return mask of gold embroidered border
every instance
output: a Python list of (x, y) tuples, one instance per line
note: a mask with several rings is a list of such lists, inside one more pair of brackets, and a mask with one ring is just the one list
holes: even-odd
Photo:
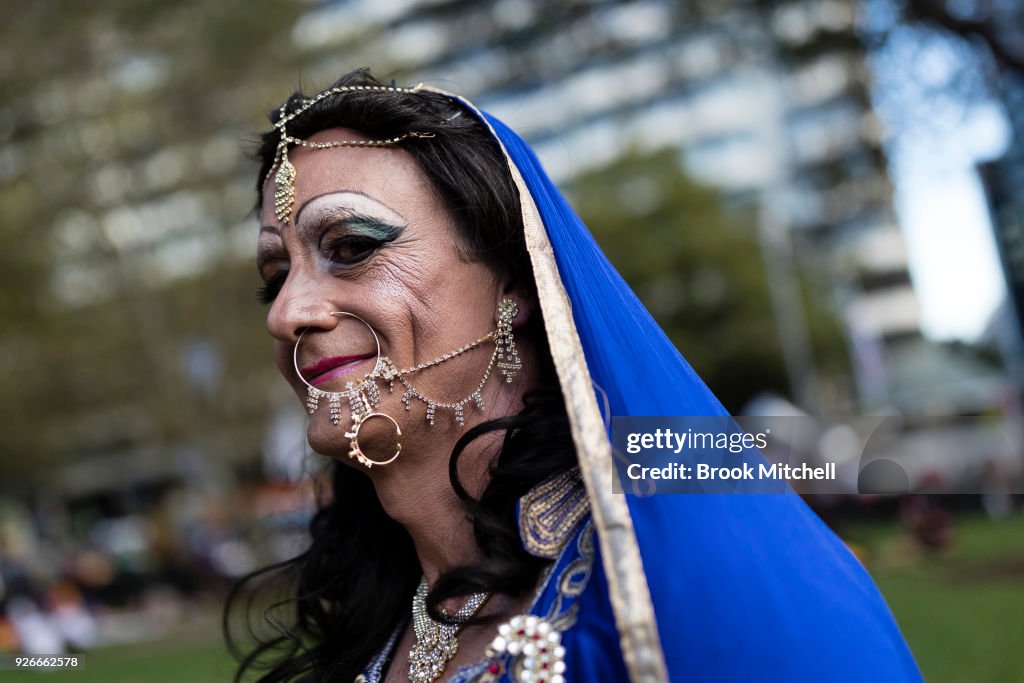
[[(576, 544), (578, 557), (567, 565), (557, 578), (556, 595), (546, 617), (547, 621), (563, 633), (569, 630), (576, 622), (579, 606), (578, 599), (585, 589), (591, 575), (594, 556), (593, 533), (593, 524), (591, 520), (581, 531)], [(569, 600), (573, 602), (567, 610), (563, 608), (564, 603)]]
[(519, 519), (520, 533), (524, 547), (530, 554), (550, 559), (557, 558), (568, 539), (589, 510), (589, 504), (578, 466), (574, 467), (537, 485), (521, 498)]
[[(582, 476), (591, 504), (592, 515), (602, 550), (602, 558), (609, 585), (609, 597), (616, 621), (625, 662), (632, 683), (667, 683), (668, 677), (656, 624), (654, 611), (628, 506), (624, 495), (612, 494), (614, 474), (611, 447), (597, 403), (580, 339), (573, 320), (570, 302), (559, 275), (553, 251), (537, 207), (521, 174), (492, 128), (492, 133), (505, 155), (520, 195), (525, 235), (553, 360), (566, 403)], [(490, 127), (478, 109), (466, 99), (439, 89), (426, 87), (430, 90), (458, 101), (477, 114), (478, 118)], [(444, 144), (442, 137), (433, 144)]]

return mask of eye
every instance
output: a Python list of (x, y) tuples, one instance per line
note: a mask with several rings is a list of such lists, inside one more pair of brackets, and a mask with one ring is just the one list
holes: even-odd
[(277, 296), (287, 277), (288, 271), (283, 270), (278, 272), (257, 289), (257, 297), (260, 302), (265, 305), (271, 304)]
[(325, 240), (322, 245), (323, 255), (332, 262), (344, 265), (351, 265), (361, 262), (373, 254), (382, 245), (378, 239), (362, 236), (351, 235)]

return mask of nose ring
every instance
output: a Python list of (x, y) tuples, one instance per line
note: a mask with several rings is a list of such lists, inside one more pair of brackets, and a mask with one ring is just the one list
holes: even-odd
[[(304, 328), (297, 339), (293, 351), (293, 364), (296, 374), (307, 388), (306, 406), (310, 414), (314, 413), (318, 406), (320, 397), (327, 396), (330, 410), (330, 419), (335, 426), (340, 422), (341, 412), (340, 400), (343, 395), (348, 399), (352, 409), (353, 428), (344, 435), (350, 440), (350, 449), (349, 456), (369, 469), (374, 465), (382, 466), (394, 462), (401, 452), (401, 442), (397, 440), (402, 434), (400, 427), (395, 419), (389, 415), (372, 410), (381, 401), (374, 379), (381, 375), (382, 359), (379, 336), (369, 323), (356, 314), (343, 311), (331, 311), (330, 315), (336, 317), (351, 317), (364, 324), (370, 331), (374, 338), (376, 347), (376, 361), (373, 370), (362, 380), (354, 386), (350, 383), (344, 392), (332, 392), (319, 389), (310, 384), (301, 374), (298, 363), (298, 349), (302, 339), (309, 328)], [(359, 432), (365, 422), (373, 418), (382, 418), (391, 422), (396, 432), (396, 451), (387, 460), (373, 460), (362, 451), (358, 442)]]
[[(343, 392), (332, 392), (319, 389), (313, 386), (305, 379), (300, 371), (297, 358), (299, 346), (304, 335), (311, 328), (307, 327), (302, 330), (293, 348), (293, 366), (297, 376), (303, 384), (307, 385), (307, 390), (310, 395), (318, 398), (325, 395), (329, 396), (333, 394), (340, 396)], [(356, 314), (342, 311), (334, 311), (329, 314), (334, 317), (350, 317), (356, 319), (368, 328), (373, 336), (376, 347), (376, 360), (374, 368), (369, 375), (376, 375), (380, 369), (381, 363), (381, 349), (379, 337), (376, 332), (366, 321)], [(315, 410), (315, 406), (310, 412), (311, 413)]]

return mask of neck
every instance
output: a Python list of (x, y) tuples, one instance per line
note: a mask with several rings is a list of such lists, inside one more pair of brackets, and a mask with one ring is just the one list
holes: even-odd
[[(371, 472), (377, 495), (386, 513), (405, 528), (413, 541), (424, 576), (431, 585), (444, 573), (458, 567), (475, 563), (482, 557), (475, 540), (471, 520), (450, 482), (448, 464), (457, 439), (470, 427), (498, 416), (516, 414), (522, 407), (522, 389), (510, 391), (510, 386), (529, 387), (533, 377), (521, 376), (514, 385), (493, 381), (485, 387), (487, 413), (472, 421), (467, 410), (465, 427), (457, 427), (439, 412), (435, 426), (431, 427), (424, 421), (409, 427), (403, 442), (409, 444), (408, 455), (396, 462), (397, 467), (374, 468)], [(500, 452), (504, 432), (499, 430), (481, 435), (466, 446), (458, 459), (458, 480), (471, 496), (479, 499), (490, 479), (490, 469)]]
[[(405, 528), (413, 541), (423, 573), (431, 585), (442, 574), (456, 567), (474, 563), (480, 559), (480, 552), (474, 538), (471, 521), (448, 476), (448, 460), (457, 438), (442, 438), (435, 441), (438, 445), (429, 456), (425, 453), (415, 452), (416, 460), (410, 457), (401, 469), (396, 468), (373, 478), (376, 492), (386, 513)], [(489, 466), (500, 450), (501, 433), (483, 435), (469, 444), (459, 458), (459, 481), (472, 496), (478, 497), (486, 487)]]

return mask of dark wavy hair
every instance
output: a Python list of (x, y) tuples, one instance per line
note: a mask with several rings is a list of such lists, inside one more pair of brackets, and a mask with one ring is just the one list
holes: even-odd
[[(386, 515), (367, 476), (337, 461), (329, 461), (331, 491), (310, 521), (311, 544), (295, 558), (254, 571), (234, 585), (225, 607), (223, 627), (228, 646), (239, 663), (235, 681), (261, 671), (259, 682), (353, 680), (405, 617), (422, 572), (410, 538), (404, 528)], [(304, 139), (321, 130), (345, 126), (372, 138), (389, 138), (411, 130), (436, 134), (433, 140), (412, 139), (399, 143), (414, 158), (455, 217), (461, 257), (485, 263), (498, 275), (510, 276), (533, 296), (532, 277), (524, 236), (518, 194), (502, 152), (481, 120), (450, 98), (432, 93), (399, 94), (363, 91), (326, 97), (287, 125), (289, 134)], [(536, 342), (540, 384), (525, 394), (521, 412), (477, 424), (459, 439), (449, 459), (449, 478), (470, 519), (483, 560), (448, 571), (436, 583), (426, 602), (435, 615), (442, 599), (484, 591), (521, 597), (534, 586), (546, 561), (523, 550), (516, 518), (516, 501), (538, 483), (577, 464), (563, 400), (553, 368), (540, 315), (535, 315), (522, 332)], [(457, 461), (469, 442), (492, 431), (504, 431), (501, 450), (482, 496), (475, 500), (458, 480)], [(260, 168), (257, 190), (261, 204), (264, 181), (272, 166), (280, 134), (274, 129), (262, 136), (256, 155)], [(364, 69), (347, 74), (331, 86), (384, 85)], [(298, 91), (287, 100), (285, 111), (292, 111), (305, 100)], [(245, 626), (246, 645), (234, 631), (240, 623)], [(274, 122), (282, 113), (277, 109), (270, 117)]]

